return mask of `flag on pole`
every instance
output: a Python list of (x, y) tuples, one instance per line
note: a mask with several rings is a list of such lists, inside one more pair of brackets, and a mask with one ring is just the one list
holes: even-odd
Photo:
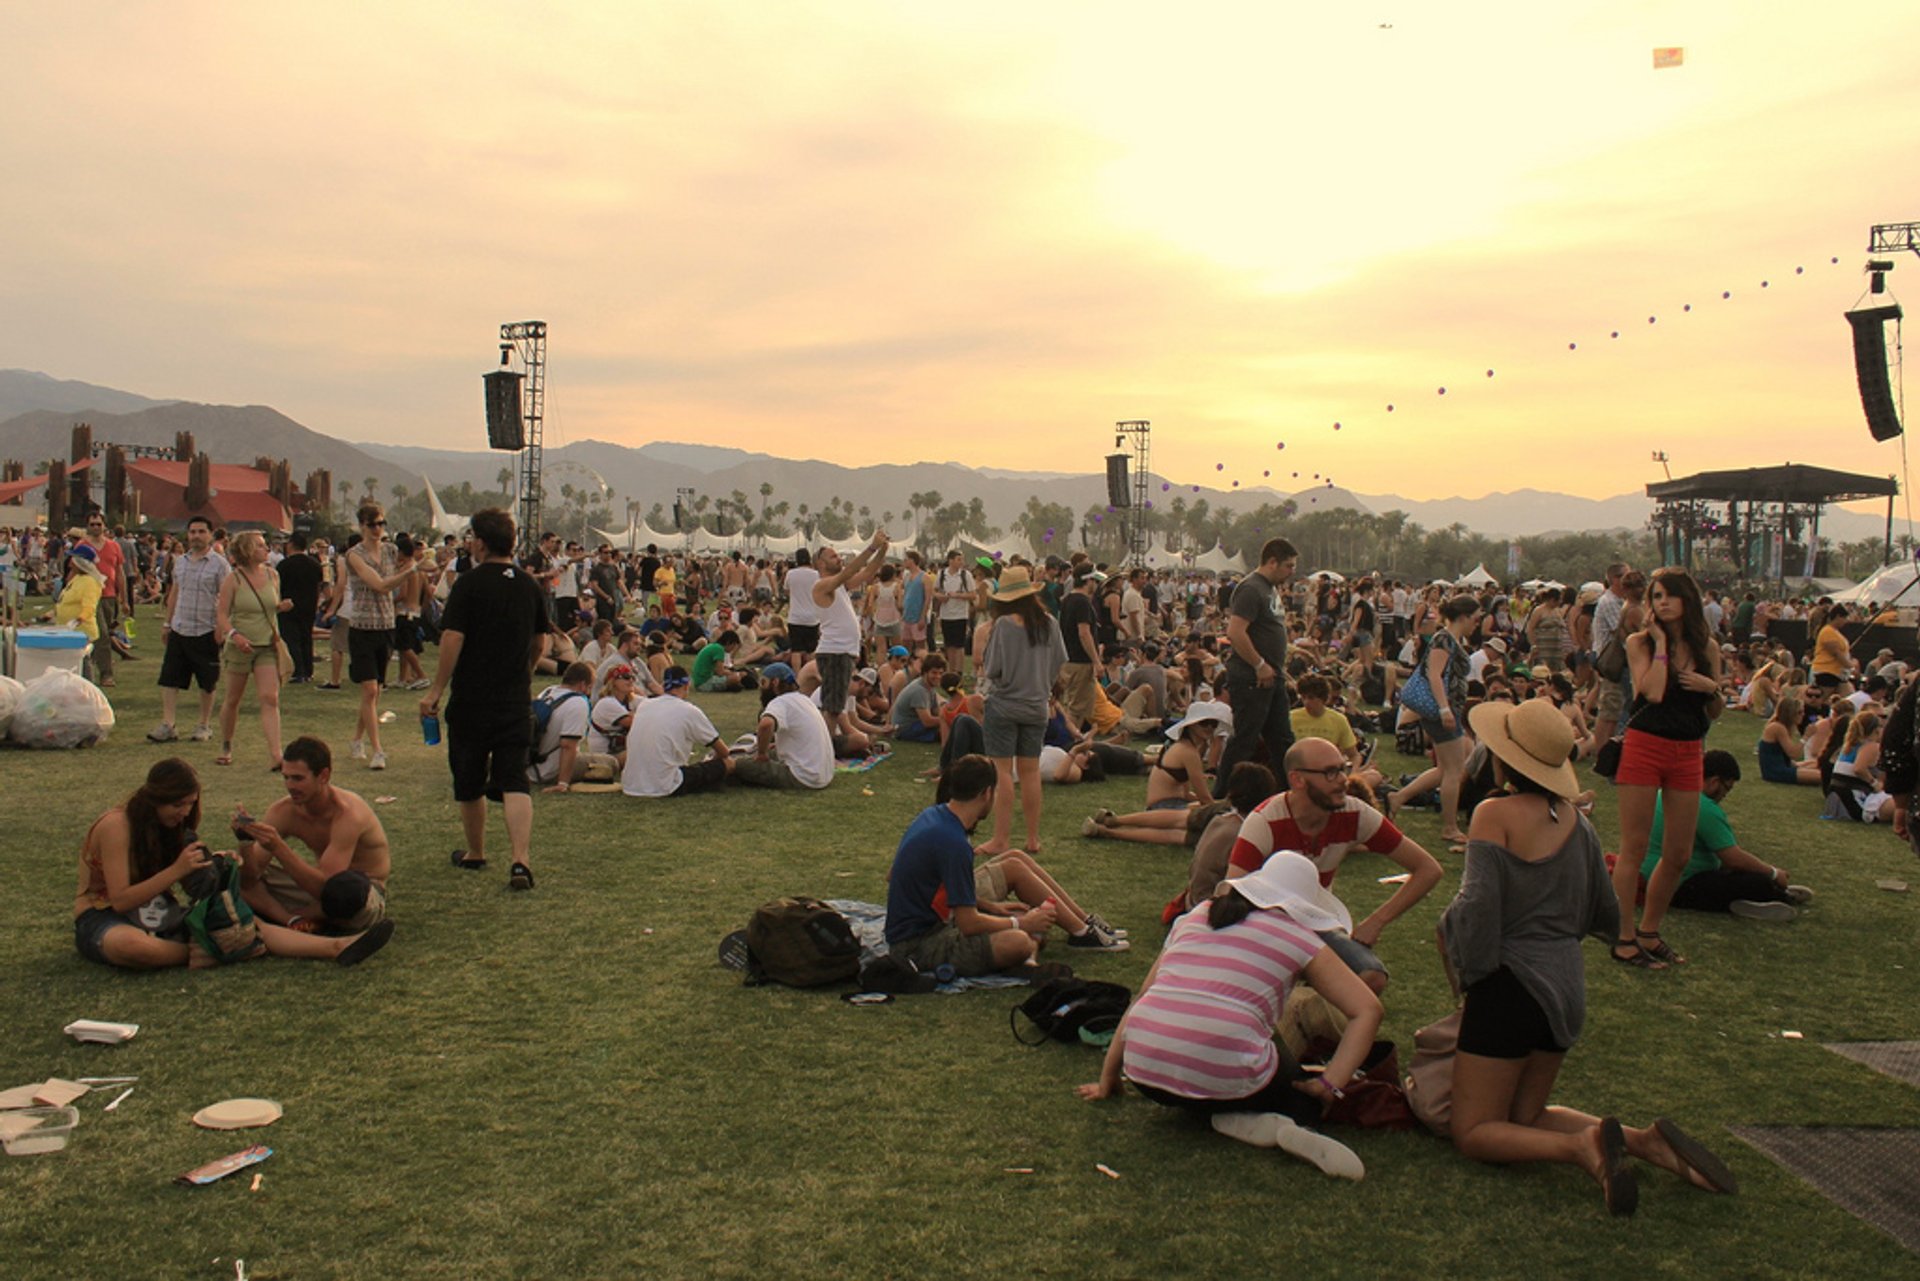
[(1653, 50), (1653, 69), (1662, 69), (1682, 66), (1684, 61), (1684, 49), (1680, 47), (1658, 47)]

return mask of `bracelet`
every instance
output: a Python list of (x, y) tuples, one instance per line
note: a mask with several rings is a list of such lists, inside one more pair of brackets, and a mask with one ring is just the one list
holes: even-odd
[(1320, 1083), (1332, 1099), (1339, 1100), (1344, 1099), (1345, 1095), (1344, 1090), (1333, 1085), (1323, 1074), (1320, 1079)]
[(1670, 662), (1670, 656), (1666, 654), (1655, 654), (1653, 657), (1653, 661), (1664, 662)]

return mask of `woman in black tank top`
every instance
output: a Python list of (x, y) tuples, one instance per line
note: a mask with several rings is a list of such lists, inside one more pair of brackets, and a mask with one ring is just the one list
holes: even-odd
[[(1624, 641), (1634, 693), (1615, 783), (1619, 801), (1621, 849), (1612, 877), (1620, 903), (1621, 935), (1612, 952), (1615, 960), (1645, 968), (1660, 968), (1685, 961), (1660, 936), (1661, 923), (1692, 851), (1702, 783), (1701, 756), (1709, 725), (1725, 707), (1719, 684), (1721, 660), (1707, 625), (1699, 587), (1685, 570), (1669, 566), (1656, 572), (1650, 581), (1647, 624)], [(1640, 870), (1649, 848), (1656, 799), (1663, 818), (1660, 860), (1650, 879), (1637, 933), (1633, 921)]]

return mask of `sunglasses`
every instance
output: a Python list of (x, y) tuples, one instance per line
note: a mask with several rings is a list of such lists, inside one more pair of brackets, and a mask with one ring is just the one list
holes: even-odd
[(366, 527), (371, 528), (384, 528), (388, 523), (383, 519), (376, 520), (365, 522)]

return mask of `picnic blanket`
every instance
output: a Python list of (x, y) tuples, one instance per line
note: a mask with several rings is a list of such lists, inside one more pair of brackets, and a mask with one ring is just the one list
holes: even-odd
[(890, 758), (891, 753), (883, 753), (862, 758), (836, 760), (835, 773), (846, 774), (856, 774), (868, 772)]
[[(861, 961), (862, 967), (889, 952), (884, 936), (885, 905), (852, 900), (824, 900), (828, 905), (847, 919), (862, 948)], [(974, 989), (992, 989), (1031, 985), (1029, 979), (1011, 975), (997, 974), (970, 978), (958, 977), (937, 987), (936, 992), (952, 994)]]

